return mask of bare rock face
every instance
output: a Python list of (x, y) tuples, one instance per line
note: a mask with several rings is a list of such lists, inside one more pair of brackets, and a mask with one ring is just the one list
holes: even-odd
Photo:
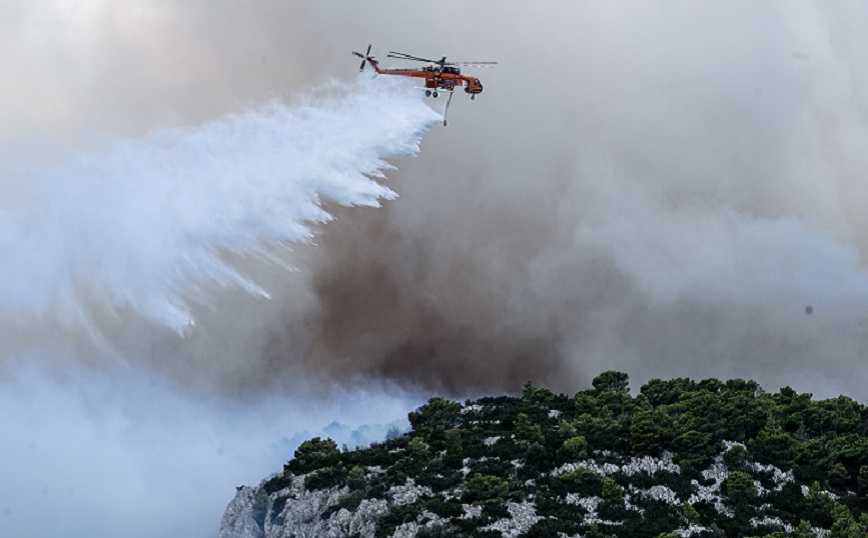
[(263, 527), (254, 515), (257, 494), (261, 490), (258, 488), (242, 486), (238, 490), (234, 499), (229, 503), (222, 518), (218, 538), (265, 538)]
[[(378, 519), (388, 512), (390, 506), (412, 502), (421, 495), (431, 494), (431, 489), (417, 486), (409, 479), (405, 485), (393, 487), (388, 493), (389, 501), (382, 499), (365, 499), (352, 511), (338, 507), (341, 499), (348, 491), (347, 487), (322, 490), (309, 490), (304, 487), (304, 475), (293, 477), (291, 486), (268, 495), (262, 485), (254, 487), (240, 487), (234, 499), (229, 503), (221, 521), (219, 538), (339, 538), (351, 536), (374, 538)], [(419, 526), (414, 524), (401, 529), (400, 536), (415, 536)]]
[(532, 527), (535, 523), (541, 519), (536, 513), (534, 504), (530, 502), (525, 502), (521, 503), (509, 503), (507, 504), (510, 517), (499, 520), (483, 529), (484, 530), (495, 530), (500, 531), (505, 538), (516, 538), (523, 533)]

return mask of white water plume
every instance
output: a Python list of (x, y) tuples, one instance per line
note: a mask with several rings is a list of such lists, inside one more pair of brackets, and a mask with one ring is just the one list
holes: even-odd
[(86, 147), (41, 156), (40, 164), (7, 153), (0, 166), (0, 187), (4, 194), (0, 214), (0, 315), (19, 324), (45, 319), (66, 327), (90, 324), (94, 308), (114, 313), (127, 309), (180, 332), (193, 323), (190, 302), (207, 300), (203, 291), (207, 285), (238, 286), (256, 294), (268, 293), (225, 261), (225, 252), (273, 259), (265, 248), (275, 243), (305, 241), (311, 238), (310, 224), (331, 219), (322, 206), (324, 198), (345, 206), (379, 206), (379, 200), (396, 197), (391, 190), (375, 181), (389, 165), (384, 158), (415, 155), (423, 132), (440, 119), (405, 82), (383, 77), (374, 81), (362, 76), (353, 87), (329, 87), (330, 97), (313, 104), (290, 106), (277, 101), (195, 127), (157, 130), (141, 139), (102, 140)]

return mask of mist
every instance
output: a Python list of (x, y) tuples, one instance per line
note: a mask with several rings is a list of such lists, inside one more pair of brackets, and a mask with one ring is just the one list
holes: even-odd
[[(629, 372), (634, 390), (651, 377), (752, 377), (770, 391), (785, 385), (823, 397), (844, 393), (865, 402), (866, 298), (864, 185), (868, 137), (868, 17), (860, 3), (707, 3), (443, 2), (423, 6), (383, 0), (359, 6), (334, 2), (94, 2), (6, 2), (0, 9), (0, 56), (8, 73), (0, 92), (0, 150), (2, 375), (4, 454), (0, 531), (4, 534), (93, 536), (94, 522), (105, 521), (108, 535), (213, 535), (235, 485), (257, 482), (287, 459), (304, 432), (319, 434), (334, 420), (360, 432), (366, 423), (389, 424), (436, 392), (456, 398), (518, 390), (527, 379), (570, 394), (606, 368)], [(447, 127), (434, 126), (443, 101), (426, 100), (405, 81), (357, 78), (357, 57), (369, 42), (385, 68), (404, 65), (385, 57), (389, 50), (457, 61), (499, 61), (497, 68), (476, 71), (486, 90), (475, 102), (456, 93)], [(44, 504), (63, 506), (62, 528), (35, 514)]]

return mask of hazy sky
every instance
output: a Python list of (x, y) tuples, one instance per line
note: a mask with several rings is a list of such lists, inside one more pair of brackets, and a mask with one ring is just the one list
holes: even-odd
[[(0, 468), (0, 535), (39, 536), (55, 532), (43, 506), (60, 506), (66, 536), (93, 536), (95, 522), (111, 518), (110, 536), (212, 535), (235, 483), (254, 483), (292, 452), (288, 440), (301, 430), (317, 432), (334, 419), (356, 426), (399, 418), (433, 391), (460, 398), (488, 391), (516, 391), (528, 378), (572, 393), (604, 369), (626, 370), (637, 387), (652, 377), (752, 377), (772, 391), (785, 384), (823, 397), (844, 393), (866, 401), (868, 274), (865, 269), (868, 135), (868, 13), (860, 2), (432, 2), (156, 1), (15, 1), (0, 3), (0, 145), (0, 201), (3, 205), (0, 367), (6, 462)], [(418, 158), (394, 158), (383, 182), (399, 196), (379, 209), (339, 206), (386, 191), (343, 191), (340, 185), (367, 185), (352, 174), (379, 169), (374, 155), (403, 153), (393, 146), (427, 121), (411, 99), (356, 109), (345, 92), (363, 92), (352, 52), (371, 44), (385, 67), (405, 65), (385, 57), (388, 50), (459, 61), (499, 61), (496, 69), (476, 70), (486, 89), (477, 101), (456, 94), (448, 125), (427, 132)], [(174, 290), (196, 323), (182, 335), (142, 300), (152, 290)], [(312, 244), (298, 244), (297, 212), (287, 200), (317, 200), (337, 219), (314, 227)], [(171, 286), (150, 267), (181, 267)], [(280, 184), (286, 170), (298, 183)]]

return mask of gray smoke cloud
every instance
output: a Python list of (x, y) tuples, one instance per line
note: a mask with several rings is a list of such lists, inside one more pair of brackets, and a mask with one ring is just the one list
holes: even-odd
[[(479, 73), (487, 87), (479, 102), (457, 102), (450, 127), (428, 135), (420, 159), (402, 164), (390, 183), (402, 197), (383, 211), (344, 216), (324, 232), (312, 282), (322, 308), (315, 320), (314, 355), (332, 376), (382, 376), (456, 394), (476, 390), (515, 390), (528, 378), (570, 392), (604, 368), (629, 371), (636, 385), (652, 377), (709, 376), (756, 378), (770, 388), (787, 384), (828, 396), (842, 392), (864, 398), (864, 376), (858, 367), (865, 349), (864, 203), (866, 52), (860, 5), (766, 4), (761, 6), (625, 3), (617, 6), (553, 2), (537, 5), (476, 3), (406, 11), (386, 2), (362, 13), (333, 8), (326, 18), (363, 44), (372, 32), (385, 50), (401, 50), (427, 57), (502, 61), (496, 69)], [(280, 342), (276, 349), (292, 349), (292, 342)]]
[[(268, 245), (269, 256), (285, 265), (224, 253), (224, 259), (272, 298), (206, 284), (191, 307), (197, 326), (185, 336), (132, 312), (94, 314), (99, 337), (47, 321), (2, 330), (6, 454), (16, 454), (15, 489), (0, 495), (0, 527), (16, 535), (52, 530), (29, 507), (62, 493), (75, 507), (94, 506), (98, 491), (125, 491), (110, 508), (117, 529), (143, 505), (166, 517), (141, 535), (210, 535), (231, 492), (210, 466), (237, 482), (255, 482), (292, 450), (262, 455), (244, 452), (300, 430), (318, 432), (336, 415), (355, 427), (367, 418), (348, 411), (380, 403), (367, 420), (391, 421), (435, 390), (460, 398), (486, 391), (516, 391), (528, 378), (568, 393), (587, 386), (591, 377), (608, 368), (629, 372), (635, 388), (651, 377), (752, 377), (770, 389), (786, 385), (824, 397), (844, 393), (864, 400), (868, 282), (865, 261), (868, 77), (868, 18), (861, 3), (772, 2), (757, 4), (674, 2), (441, 2), (409, 5), (399, 1), (347, 2), (92, 1), (69, 3), (11, 1), (0, 6), (0, 58), (7, 82), (0, 86), (0, 139), (7, 155), (36, 154), (49, 142), (71, 153), (97, 137), (142, 137), (158, 128), (193, 126), (276, 99), (292, 102), (333, 78), (351, 82), (359, 61), (349, 53), (371, 44), (385, 67), (404, 65), (384, 57), (389, 50), (459, 61), (499, 61), (497, 68), (477, 71), (486, 89), (476, 102), (456, 94), (448, 127), (430, 130), (416, 159), (396, 159), (383, 182), (401, 196), (380, 209), (325, 206), (337, 219), (314, 228), (314, 244)], [(192, 514), (184, 514), (173, 492), (211, 491)], [(68, 535), (92, 536), (80, 514), (71, 509), (63, 519)], [(60, 458), (46, 447), (65, 445), (75, 456)], [(117, 468), (129, 490), (106, 474), (105, 467)], [(89, 471), (69, 474), (48, 459)], [(146, 479), (155, 470), (165, 483)]]
[(373, 41), (381, 60), (389, 49), (457, 60), (499, 60), (498, 68), (478, 72), (487, 90), (476, 103), (457, 95), (450, 127), (429, 133), (420, 159), (400, 162), (386, 182), (402, 197), (379, 211), (337, 210), (338, 221), (319, 228), (315, 246), (277, 252), (297, 273), (245, 260), (234, 260), (275, 298), (269, 305), (241, 293), (216, 291), (210, 305), (196, 312), (200, 328), (184, 340), (134, 319), (112, 333), (113, 353), (148, 362), (191, 384), (239, 393), (258, 385), (282, 386), (297, 379), (352, 383), (376, 377), (455, 395), (480, 390), (514, 390), (529, 378), (569, 392), (604, 368), (624, 368), (637, 380), (674, 375), (755, 377), (772, 386), (822, 378), (820, 390), (857, 393), (863, 380), (848, 371), (861, 354), (865, 278), (862, 272), (864, 97), (866, 47), (858, 3), (822, 7), (809, 3), (750, 6), (627, 3), (617, 6), (552, 2), (531, 6), (485, 2), (412, 7), (388, 0), (371, 4), (257, 2), (254, 7), (217, 2), (82, 3), (75, 8), (7, 4), (7, 56), (14, 68), (3, 139), (19, 141), (27, 135), (72, 142), (89, 133), (137, 135), (158, 126), (189, 125), (271, 97), (291, 95), (330, 76), (350, 78), (354, 66), (349, 53)]

